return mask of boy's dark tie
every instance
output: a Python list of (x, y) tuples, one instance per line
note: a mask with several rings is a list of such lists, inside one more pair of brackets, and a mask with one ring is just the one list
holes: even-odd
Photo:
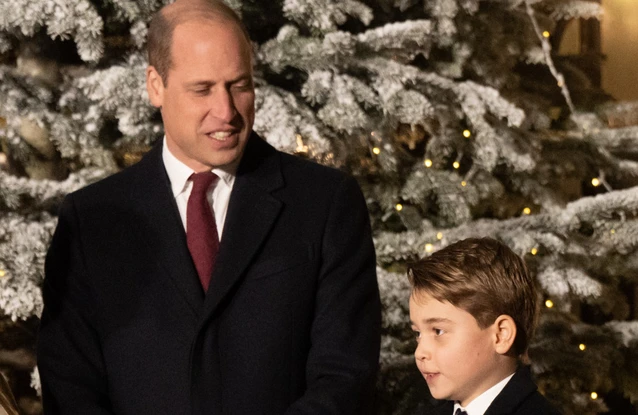
[(462, 410), (461, 408), (457, 408), (454, 415), (468, 415), (466, 411)]
[(188, 200), (187, 209), (187, 225), (186, 230), (188, 247), (195, 266), (199, 276), (200, 281), (205, 292), (207, 291), (219, 246), (219, 239), (215, 219), (212, 208), (207, 199), (207, 192), (213, 182), (215, 182), (218, 178), (213, 172), (203, 172), (201, 173), (193, 173), (189, 178), (193, 183), (192, 190)]

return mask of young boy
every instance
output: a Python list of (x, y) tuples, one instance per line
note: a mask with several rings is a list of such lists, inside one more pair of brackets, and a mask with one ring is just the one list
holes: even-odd
[(538, 310), (537, 295), (534, 284), (522, 259), (503, 244), (491, 238), (461, 240), (416, 263), (407, 271), (412, 289), (409, 304), (412, 327), (417, 335), (416, 364), (425, 379), (433, 398), (450, 401), (436, 408), (436, 415), (503, 415), (507, 414), (526, 415), (550, 415), (559, 414), (537, 390), (528, 367), (521, 364), (534, 331)]

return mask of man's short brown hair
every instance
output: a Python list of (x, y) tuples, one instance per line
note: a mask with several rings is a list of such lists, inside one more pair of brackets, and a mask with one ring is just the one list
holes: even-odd
[(249, 45), (251, 44), (248, 33), (241, 19), (234, 10), (220, 0), (179, 0), (174, 3), (164, 7), (157, 12), (150, 21), (147, 39), (147, 48), (149, 65), (153, 66), (161, 77), (162, 81), (166, 86), (168, 79), (168, 72), (172, 65), (171, 47), (174, 30), (179, 24), (194, 20), (229, 21), (237, 24), (242, 31)]
[(470, 313), (476, 320), (481, 330), (491, 325), (499, 315), (508, 315), (516, 322), (517, 332), (512, 351), (519, 356), (525, 354), (536, 325), (538, 310), (537, 290), (523, 260), (504, 244), (491, 238), (469, 238), (452, 244), (413, 264), (407, 272), (412, 288), (412, 294), (417, 300), (419, 293), (426, 293), (441, 302), (447, 302)]

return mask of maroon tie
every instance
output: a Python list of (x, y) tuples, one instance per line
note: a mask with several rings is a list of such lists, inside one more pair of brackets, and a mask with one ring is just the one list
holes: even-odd
[(187, 225), (186, 230), (188, 247), (195, 266), (199, 276), (200, 281), (205, 292), (207, 291), (219, 246), (219, 239), (213, 210), (207, 199), (207, 192), (213, 182), (215, 182), (218, 178), (213, 172), (203, 172), (201, 173), (193, 173), (189, 178), (193, 183), (192, 191), (188, 200), (187, 209)]

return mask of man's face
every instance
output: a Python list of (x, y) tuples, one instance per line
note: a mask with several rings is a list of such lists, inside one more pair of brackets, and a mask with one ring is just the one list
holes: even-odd
[(417, 334), (417, 346), (415, 352), (416, 365), (426, 381), (433, 397), (437, 399), (457, 400), (464, 407), (475, 398), (501, 380), (500, 375), (498, 355), (493, 347), (494, 335), (492, 326), (481, 330), (476, 320), (471, 314), (446, 302), (441, 302), (426, 293), (419, 292), (411, 295), (409, 305), (412, 328)]
[(250, 47), (241, 30), (235, 23), (221, 20), (190, 20), (178, 25), (173, 32), (172, 47), (172, 63), (165, 85), (153, 67), (147, 69), (147, 87), (152, 104), (161, 109), (168, 149), (182, 162), (197, 172), (232, 166), (241, 158), (254, 122), (254, 89)]

